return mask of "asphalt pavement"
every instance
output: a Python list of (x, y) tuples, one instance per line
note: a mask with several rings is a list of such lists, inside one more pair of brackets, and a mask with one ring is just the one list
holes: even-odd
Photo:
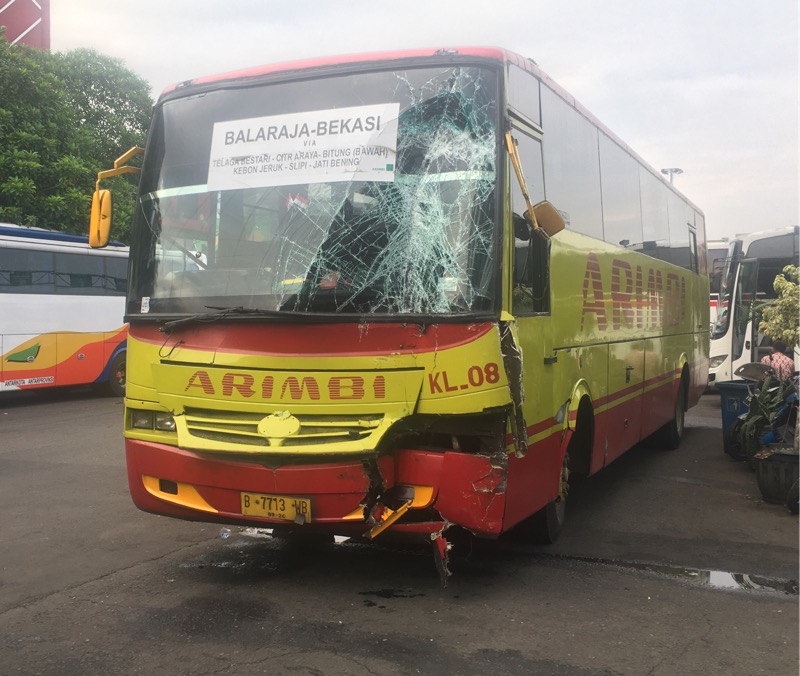
[(539, 548), (517, 539), (458, 543), (447, 588), (441, 586), (428, 547), (379, 541), (373, 545), (350, 541), (305, 546), (275, 539), (266, 531), (181, 522), (138, 512), (128, 498), (121, 437), (122, 401), (76, 391), (44, 396), (0, 397), (0, 529), (0, 673), (5, 674), (514, 674), (573, 675), (794, 674), (798, 673), (798, 520), (785, 508), (762, 501), (752, 471), (722, 453), (718, 395), (708, 395), (688, 414), (685, 441), (676, 452), (637, 447), (597, 475), (571, 486), (566, 529), (557, 545)]

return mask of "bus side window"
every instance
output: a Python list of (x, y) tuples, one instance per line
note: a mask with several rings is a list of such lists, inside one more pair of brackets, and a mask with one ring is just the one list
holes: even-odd
[(545, 237), (532, 232), (524, 218), (515, 213), (513, 217), (515, 235), (513, 280), (512, 313), (517, 314), (550, 313), (549, 262), (549, 240)]
[(689, 225), (689, 246), (690, 264), (689, 269), (698, 274), (700, 273), (699, 265), (699, 261), (697, 253), (697, 245), (696, 232), (693, 226)]
[[(529, 225), (521, 215), (526, 211), (527, 207), (516, 177), (512, 175), (510, 179), (511, 183), (514, 236), (515, 242), (514, 269), (512, 300), (512, 313), (517, 314), (550, 313), (549, 261), (549, 240), (540, 234), (533, 233)], [(531, 201), (535, 204), (545, 199), (542, 154), (542, 148), (539, 140), (515, 127), (513, 134), (518, 150)]]

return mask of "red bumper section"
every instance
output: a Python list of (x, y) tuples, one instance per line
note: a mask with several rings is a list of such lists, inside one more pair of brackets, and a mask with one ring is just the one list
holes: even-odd
[[(417, 500), (385, 528), (393, 532), (412, 533), (439, 533), (448, 523), (461, 526), (482, 537), (495, 537), (502, 532), (506, 501), (506, 469), (493, 466), (489, 457), (452, 452), (433, 452), (407, 449), (382, 457), (372, 464), (361, 460), (311, 465), (295, 465), (272, 468), (251, 462), (236, 462), (204, 456), (163, 445), (127, 439), (126, 450), (130, 491), (135, 505), (144, 511), (188, 520), (267, 527), (295, 524), (286, 521), (242, 514), (242, 492), (310, 500), (311, 519), (301, 527), (345, 535), (364, 534), (372, 526), (357, 512), (382, 483), (384, 496), (392, 487), (417, 486), (431, 487), (430, 498), (422, 504)], [(384, 507), (378, 500), (377, 512)]]

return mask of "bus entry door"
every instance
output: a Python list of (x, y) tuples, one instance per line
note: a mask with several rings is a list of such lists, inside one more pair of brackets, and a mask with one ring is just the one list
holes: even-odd
[[(755, 332), (752, 319), (753, 312), (757, 297), (758, 268), (759, 264), (757, 259), (746, 259), (741, 262), (732, 313), (732, 361), (735, 362), (743, 357), (746, 363), (753, 360), (753, 353), (755, 345)], [(732, 371), (740, 364), (733, 363)]]

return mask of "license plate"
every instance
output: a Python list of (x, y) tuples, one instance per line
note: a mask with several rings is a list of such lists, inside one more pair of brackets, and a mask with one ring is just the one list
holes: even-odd
[(268, 518), (294, 522), (299, 521), (303, 523), (311, 521), (311, 499), (275, 495), (241, 492), (241, 511), (243, 515)]

